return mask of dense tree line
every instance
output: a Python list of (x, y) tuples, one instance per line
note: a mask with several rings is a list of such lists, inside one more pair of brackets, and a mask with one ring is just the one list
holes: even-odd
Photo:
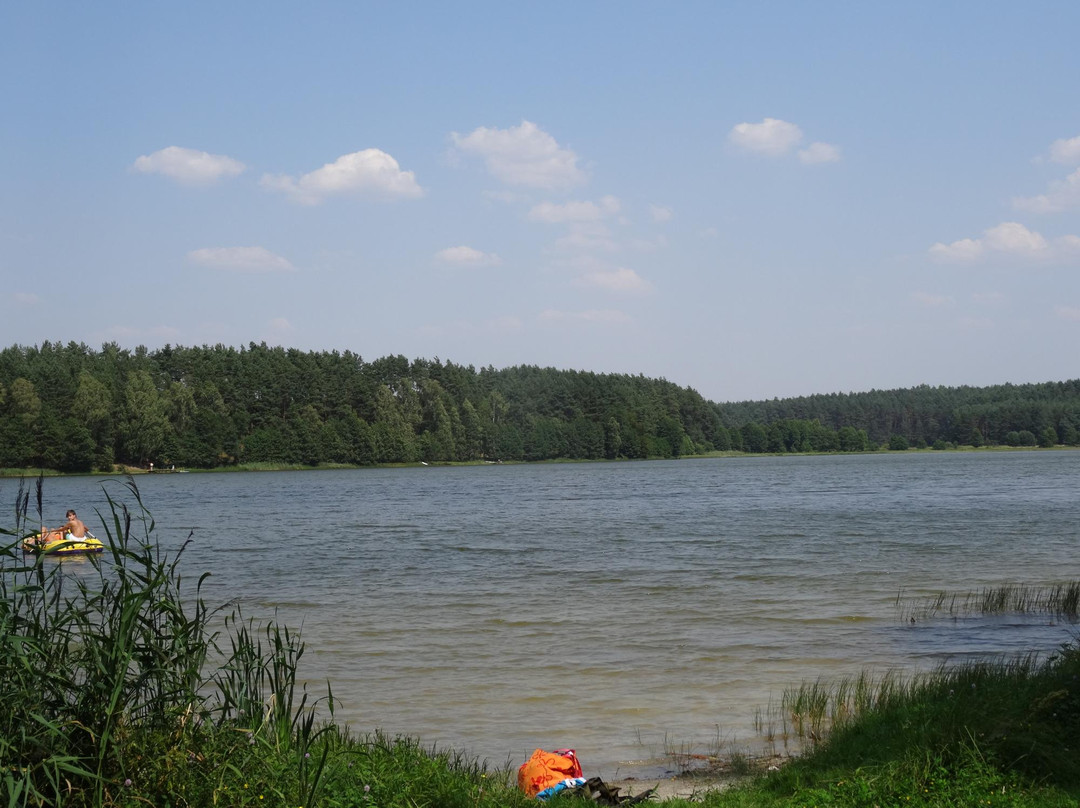
[(1080, 422), (1080, 382), (995, 388), (933, 388), (719, 405), (667, 380), (523, 366), (496, 370), (393, 355), (368, 362), (352, 352), (307, 352), (255, 344), (240, 348), (218, 346), (123, 349), (112, 343), (94, 351), (83, 344), (44, 343), (39, 347), (14, 346), (0, 351), (0, 468), (42, 467), (70, 471), (111, 468), (115, 464), (205, 468), (245, 463), (366, 465), (376, 463), (672, 457), (717, 450), (757, 452), (862, 451), (890, 446), (956, 443), (1075, 443)]
[(924, 385), (908, 389), (808, 396), (788, 399), (724, 404), (719, 406), (725, 425), (740, 425), (753, 422), (768, 424), (792, 420), (816, 422), (831, 430), (850, 428), (866, 431), (871, 444), (903, 448), (900, 438), (909, 446), (982, 445), (1077, 445), (1080, 441), (1080, 380), (1017, 385), (1007, 384), (984, 387), (933, 387)]
[(126, 350), (108, 343), (99, 352), (80, 344), (43, 343), (40, 347), (15, 346), (0, 351), (0, 467), (43, 467), (74, 471), (115, 465), (209, 467), (246, 463), (299, 464), (366, 464), (419, 461), (522, 460), (672, 457), (714, 449), (724, 431), (716, 408), (694, 391), (662, 380), (528, 367), (474, 369), (446, 362), (391, 356), (368, 362), (352, 352), (304, 352), (255, 344), (239, 349), (223, 346)]

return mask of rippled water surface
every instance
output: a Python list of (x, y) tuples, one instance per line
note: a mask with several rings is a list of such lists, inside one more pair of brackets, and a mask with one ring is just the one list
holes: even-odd
[[(161, 544), (174, 548), (195, 531), (182, 568), (192, 575), (209, 570), (208, 601), (239, 599), (248, 615), (273, 615), (302, 629), (308, 648), (304, 671), (315, 690), (329, 677), (343, 717), (355, 730), (383, 729), (470, 751), (497, 763), (522, 760), (534, 747), (574, 746), (592, 773), (611, 776), (658, 764), (666, 745), (709, 752), (717, 740), (751, 740), (754, 713), (800, 682), (870, 668), (924, 668), (977, 655), (1052, 649), (1072, 637), (1076, 627), (1042, 618), (971, 618), (910, 625), (898, 618), (897, 600), (1012, 582), (1036, 585), (1080, 579), (1076, 550), (1080, 510), (1080, 451), (709, 459), (657, 462), (302, 472), (156, 475), (137, 479)], [(100, 478), (46, 480), (47, 521), (61, 522), (65, 508), (74, 506), (93, 529), (101, 522), (91, 511), (104, 506)], [(18, 483), (3, 481), (10, 502)]]

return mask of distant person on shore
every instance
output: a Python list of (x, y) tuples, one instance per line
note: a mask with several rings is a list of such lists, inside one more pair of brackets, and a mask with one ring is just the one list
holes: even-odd
[(62, 533), (66, 532), (70, 534), (71, 538), (80, 539), (86, 538), (88, 531), (85, 524), (78, 518), (75, 510), (69, 509), (66, 513), (67, 522), (62, 526), (58, 530)]

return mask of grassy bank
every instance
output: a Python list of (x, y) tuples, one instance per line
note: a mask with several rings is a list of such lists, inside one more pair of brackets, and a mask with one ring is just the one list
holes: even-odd
[[(181, 577), (181, 556), (161, 554), (153, 543), (153, 522), (133, 482), (116, 483), (101, 512), (109, 549), (100, 559), (75, 564), (21, 554), (17, 539), (41, 521), (42, 480), (19, 489), (14, 526), (0, 534), (0, 794), (8, 805), (103, 806), (321, 806), (489, 808), (533, 805), (513, 788), (507, 771), (495, 771), (450, 750), (431, 750), (413, 739), (355, 732), (335, 722), (332, 692), (308, 693), (296, 680), (305, 647), (296, 632), (273, 622), (257, 623), (235, 610), (214, 609), (202, 600), (199, 581)], [(904, 680), (891, 676), (806, 684), (784, 695), (784, 720), (808, 747), (803, 756), (724, 791), (705, 794), (699, 801), (712, 806), (1075, 805), (1080, 795), (1080, 651), (1070, 646), (1049, 660), (1026, 659), (961, 667)], [(567, 797), (556, 804), (592, 806), (593, 802)]]
[(1044, 662), (1028, 659), (966, 665), (903, 681), (891, 676), (875, 682), (863, 677), (829, 686), (806, 685), (786, 695), (785, 704), (792, 710), (804, 710), (804, 724), (821, 726), (809, 714), (826, 715), (835, 725), (799, 759), (744, 786), (705, 800), (711, 806), (775, 805), (836, 806), (1075, 806), (1080, 795), (1080, 651), (1070, 646)]

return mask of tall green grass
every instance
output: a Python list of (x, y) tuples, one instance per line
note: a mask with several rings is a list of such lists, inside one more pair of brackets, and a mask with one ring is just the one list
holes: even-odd
[(894, 672), (876, 676), (867, 673), (830, 682), (819, 680), (786, 691), (781, 702), (787, 724), (803, 745), (803, 752), (787, 764), (744, 787), (707, 797), (710, 806), (777, 805), (860, 806), (1011, 806), (1076, 805), (1080, 799), (1080, 647), (1068, 645), (1044, 660), (1034, 655), (941, 668), (934, 672), (902, 676)]
[(896, 604), (901, 620), (915, 622), (942, 617), (960, 617), (972, 615), (1025, 614), (1041, 614), (1074, 621), (1080, 618), (1080, 580), (1046, 586), (1034, 586), (1011, 584), (985, 588), (960, 594), (943, 592), (931, 597), (917, 601), (902, 601), (902, 593), (898, 593)]
[[(0, 528), (0, 789), (8, 806), (160, 806), (265, 805), (436, 805), (487, 806), (516, 804), (517, 794), (507, 790), (505, 779), (460, 756), (421, 749), (416, 741), (381, 736), (355, 737), (333, 723), (333, 694), (312, 701), (297, 679), (304, 647), (299, 634), (272, 621), (262, 623), (206, 605), (201, 593), (206, 574), (189, 583), (179, 572), (185, 545), (170, 556), (153, 543), (154, 522), (130, 477), (116, 499), (106, 489), (102, 520), (108, 551), (98, 557), (67, 559), (22, 555), (18, 542), (42, 523), (42, 478), (34, 487), (21, 482), (16, 499), (14, 528)], [(37, 515), (31, 520), (31, 498)]]

